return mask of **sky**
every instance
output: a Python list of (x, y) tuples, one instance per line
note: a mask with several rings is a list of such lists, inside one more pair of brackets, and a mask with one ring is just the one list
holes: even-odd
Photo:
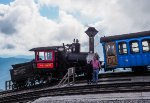
[(89, 26), (95, 27), (99, 31), (95, 38), (95, 52), (98, 52), (101, 56), (102, 52), (102, 47), (99, 41), (100, 37), (105, 36), (116, 35), (134, 32), (145, 31), (149, 30), (150, 26), (150, 0), (0, 0), (0, 57), (9, 57), (21, 55), (25, 55), (28, 56), (34, 53), (27, 51), (32, 48), (37, 47), (60, 45), (63, 43), (67, 44), (72, 42), (74, 38), (78, 38), (82, 46), (81, 51), (88, 51), (88, 37), (85, 32)]

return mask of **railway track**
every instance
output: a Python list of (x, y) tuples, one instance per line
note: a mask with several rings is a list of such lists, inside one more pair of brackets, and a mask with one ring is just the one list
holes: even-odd
[[(143, 81), (145, 82), (141, 82), (146, 78), (149, 79), (150, 77), (150, 76), (148, 76), (149, 73), (148, 73), (141, 75), (135, 75), (142, 81), (132, 81), (132, 78), (137, 78), (131, 73), (128, 74), (124, 73), (122, 75), (118, 73), (113, 73), (115, 74), (105, 74), (100, 75), (100, 79), (101, 78), (99, 83), (95, 85), (88, 85), (84, 82), (86, 81), (79, 82), (77, 81), (75, 85), (66, 87), (60, 87), (54, 86), (50, 87), (46, 86), (41, 88), (39, 87), (27, 89), (16, 91), (11, 90), (0, 92), (0, 103), (13, 103), (25, 101), (31, 101), (37, 99), (41, 97), (53, 96), (64, 95), (70, 95), (85, 94), (89, 94), (104, 93), (108, 93), (127, 92), (139, 92), (143, 91), (147, 92), (150, 91), (150, 81)], [(142, 79), (140, 78), (138, 77), (142, 77)], [(147, 78), (146, 75), (147, 76), (149, 77)]]
[(147, 92), (150, 91), (150, 83), (148, 82), (138, 82), (136, 83), (118, 83), (106, 84), (88, 85), (83, 85), (67, 87), (59, 87), (49, 88), (37, 90), (32, 90), (16, 92), (10, 92), (6, 94), (1, 94), (0, 97), (0, 103), (9, 103), (25, 101), (31, 101), (37, 99), (41, 97), (53, 96), (70, 95), (87, 94), (105, 93), (110, 93), (127, 92), (139, 92), (143, 91)]

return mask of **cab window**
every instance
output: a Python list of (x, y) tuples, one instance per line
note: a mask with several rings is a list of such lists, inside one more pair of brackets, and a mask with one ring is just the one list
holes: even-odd
[(144, 39), (146, 40), (142, 40), (142, 48), (143, 52), (150, 52), (150, 39)]
[(52, 52), (45, 52), (45, 60), (52, 60)]
[(40, 51), (36, 53), (36, 60), (40, 61), (41, 60), (52, 60), (53, 59), (52, 56), (52, 52), (50, 51)]
[(121, 54), (127, 54), (128, 50), (127, 52), (127, 46), (126, 42), (121, 42), (119, 43), (118, 44), (119, 54), (123, 55)]
[(39, 52), (39, 60), (44, 60), (44, 52)]
[(133, 53), (139, 53), (140, 52), (139, 49), (139, 45), (138, 41), (130, 41), (130, 52)]

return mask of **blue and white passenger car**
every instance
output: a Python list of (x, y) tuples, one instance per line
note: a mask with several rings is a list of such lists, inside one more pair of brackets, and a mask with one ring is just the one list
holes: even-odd
[(117, 68), (132, 68), (132, 71), (141, 70), (147, 70), (148, 66), (150, 66), (150, 31), (143, 31), (145, 32), (140, 32), (127, 34), (117, 35), (113, 36), (103, 37), (100, 38), (100, 42), (102, 43), (104, 55), (105, 69), (106, 70), (111, 70)]

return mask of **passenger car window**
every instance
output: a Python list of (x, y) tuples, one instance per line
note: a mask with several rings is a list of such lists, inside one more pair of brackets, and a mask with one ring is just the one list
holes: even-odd
[(150, 50), (150, 39), (144, 39), (146, 40), (142, 40), (142, 48), (143, 52), (149, 52)]
[(131, 53), (139, 53), (139, 46), (138, 41), (131, 41), (130, 44), (130, 49)]
[(127, 54), (127, 44), (125, 42), (122, 42), (118, 43), (119, 54)]

